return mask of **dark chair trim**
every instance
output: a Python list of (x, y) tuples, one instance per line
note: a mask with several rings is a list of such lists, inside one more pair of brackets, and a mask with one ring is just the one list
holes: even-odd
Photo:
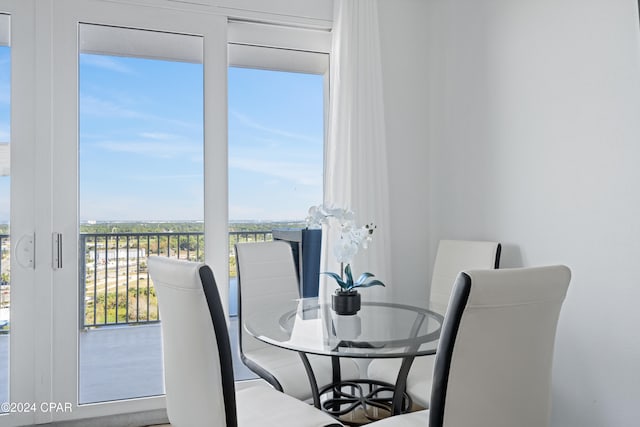
[(241, 352), (241, 359), (244, 364), (252, 371), (271, 385), (278, 391), (283, 392), (283, 388), (280, 383), (270, 372), (266, 370), (260, 365), (259, 365), (248, 358)]
[(236, 258), (236, 264), (237, 284), (238, 290), (237, 294), (238, 310), (238, 321), (239, 325), (238, 330), (238, 342), (241, 360), (249, 369), (273, 386), (278, 391), (283, 392), (283, 388), (282, 386), (275, 376), (261, 366), (246, 357), (243, 350), (243, 333), (242, 310), (242, 299), (240, 265), (240, 258), (238, 252), (238, 246), (236, 243), (234, 247)]
[(494, 266), (495, 269), (499, 269), (500, 264), (501, 250), (502, 248), (500, 243), (498, 243), (496, 251), (496, 254)]
[(227, 427), (237, 427), (237, 418), (234, 381), (231, 348), (226, 320), (215, 279), (210, 267), (205, 265), (199, 268), (199, 274), (216, 336), (220, 362), (222, 384), (225, 408), (226, 423)]
[(466, 273), (460, 273), (457, 278), (454, 286), (442, 329), (434, 364), (434, 370), (430, 403), (429, 418), (429, 427), (443, 427), (444, 414), (448, 381), (453, 353), (457, 335), (463, 313), (467, 304), (471, 289), (471, 279)]

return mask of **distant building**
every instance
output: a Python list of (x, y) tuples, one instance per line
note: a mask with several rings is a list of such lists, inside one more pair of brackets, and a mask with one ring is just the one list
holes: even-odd
[(0, 176), (10, 176), (10, 144), (7, 142), (0, 142)]
[(111, 262), (117, 260), (130, 261), (135, 261), (139, 258), (142, 259), (146, 259), (146, 248), (122, 248), (114, 249), (116, 248), (106, 250), (102, 249), (95, 251), (90, 248), (87, 252), (87, 256), (90, 261), (95, 261), (104, 265), (107, 261)]

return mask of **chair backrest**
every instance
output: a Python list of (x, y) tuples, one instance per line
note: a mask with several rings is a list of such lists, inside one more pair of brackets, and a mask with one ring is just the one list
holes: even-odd
[(570, 280), (570, 271), (565, 265), (522, 269), (488, 270), (467, 271), (458, 275), (446, 314), (436, 355), (430, 406), (429, 427), (544, 427), (549, 425), (551, 403), (550, 394), (553, 352), (557, 322)]
[[(283, 241), (274, 241), (272, 242), (246, 243), (236, 244), (236, 261), (238, 276), (238, 314), (241, 325), (243, 316), (254, 313), (264, 306), (274, 302), (299, 298), (298, 280), (292, 253), (291, 246)], [(244, 328), (240, 328), (240, 352), (262, 348), (269, 345), (253, 338)]]
[(440, 240), (433, 270), (430, 292), (430, 308), (443, 314), (447, 307), (454, 282), (461, 271), (483, 269), (498, 269), (501, 251), (501, 246), (499, 242), (481, 241), (449, 240)]
[(149, 272), (156, 291), (161, 316), (167, 413), (172, 426), (181, 427), (190, 426), (237, 427), (233, 370), (227, 325), (213, 273), (208, 265), (163, 257), (150, 257), (148, 261)]

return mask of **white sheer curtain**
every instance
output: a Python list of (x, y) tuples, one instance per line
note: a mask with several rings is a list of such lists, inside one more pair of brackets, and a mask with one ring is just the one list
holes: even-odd
[[(370, 248), (360, 251), (352, 263), (353, 272), (356, 277), (364, 271), (370, 271), (386, 284), (391, 281), (389, 200), (382, 76), (380, 54), (377, 0), (335, 0), (331, 72), (331, 97), (329, 135), (325, 165), (325, 202), (337, 206), (351, 208), (355, 213), (359, 226), (372, 222), (377, 226)], [(331, 230), (325, 230), (326, 237), (323, 246), (326, 271), (340, 271), (333, 256)], [(373, 286), (362, 293), (364, 299), (384, 299), (385, 288)], [(329, 282), (328, 289), (333, 289)]]

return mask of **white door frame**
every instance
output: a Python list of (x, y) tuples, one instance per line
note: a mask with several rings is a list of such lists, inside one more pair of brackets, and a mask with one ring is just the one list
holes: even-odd
[[(44, 292), (43, 299), (51, 301), (50, 370), (42, 369), (45, 380), (50, 386), (50, 401), (74, 404), (72, 412), (37, 413), (37, 422), (60, 421), (158, 409), (165, 406), (164, 397), (151, 397), (78, 406), (78, 237), (78, 83), (78, 23), (90, 23), (204, 36), (204, 156), (205, 168), (204, 181), (206, 262), (211, 264), (221, 283), (228, 283), (227, 252), (227, 160), (226, 133), (227, 119), (226, 78), (227, 62), (226, 17), (206, 13), (94, 0), (54, 0), (52, 4), (51, 54), (52, 98), (50, 116), (52, 122), (50, 199), (52, 203), (50, 237), (53, 232), (62, 234), (63, 268), (54, 270), (51, 290)], [(49, 260), (52, 256), (51, 243), (49, 239)]]
[(35, 181), (34, 166), (35, 158), (34, 93), (34, 55), (35, 43), (33, 18), (34, 14), (34, 2), (30, 0), (5, 0), (0, 5), (0, 13), (10, 14), (11, 64), (11, 161), (11, 180), (10, 223), (11, 245), (11, 321), (9, 365), (9, 406), (1, 409), (11, 411), (0, 416), (0, 424), (10, 426), (22, 425), (34, 423), (35, 415), (30, 404), (28, 409), (18, 403), (34, 403), (36, 375), (34, 371), (35, 356), (33, 335), (37, 328), (35, 296), (35, 269), (31, 266), (22, 266), (15, 260), (16, 244), (24, 235), (33, 238), (35, 231)]
[[(36, 412), (14, 413), (0, 416), (0, 423), (9, 427), (155, 410), (166, 407), (163, 396), (78, 406), (78, 191), (78, 146), (78, 23), (83, 22), (204, 36), (204, 144), (205, 232), (206, 262), (212, 266), (220, 283), (228, 283), (227, 68), (227, 12), (214, 8), (203, 8), (178, 2), (173, 6), (168, 2), (137, 0), (134, 5), (117, 0), (1, 0), (0, 13), (10, 13), (12, 22), (12, 117), (11, 130), (12, 194), (11, 211), (11, 249), (22, 235), (36, 235), (35, 269), (12, 266), (12, 288), (11, 377), (11, 402), (35, 403), (38, 407)], [(53, 254), (51, 236), (54, 231), (63, 234), (63, 268), (52, 270)], [(72, 403), (72, 412), (40, 411), (40, 403)], [(327, 50), (325, 39), (322, 47), (309, 49), (319, 53)], [(221, 287), (222, 297), (227, 300), (227, 287)], [(234, 30), (234, 37), (247, 32)], [(245, 39), (232, 41), (250, 44)]]

